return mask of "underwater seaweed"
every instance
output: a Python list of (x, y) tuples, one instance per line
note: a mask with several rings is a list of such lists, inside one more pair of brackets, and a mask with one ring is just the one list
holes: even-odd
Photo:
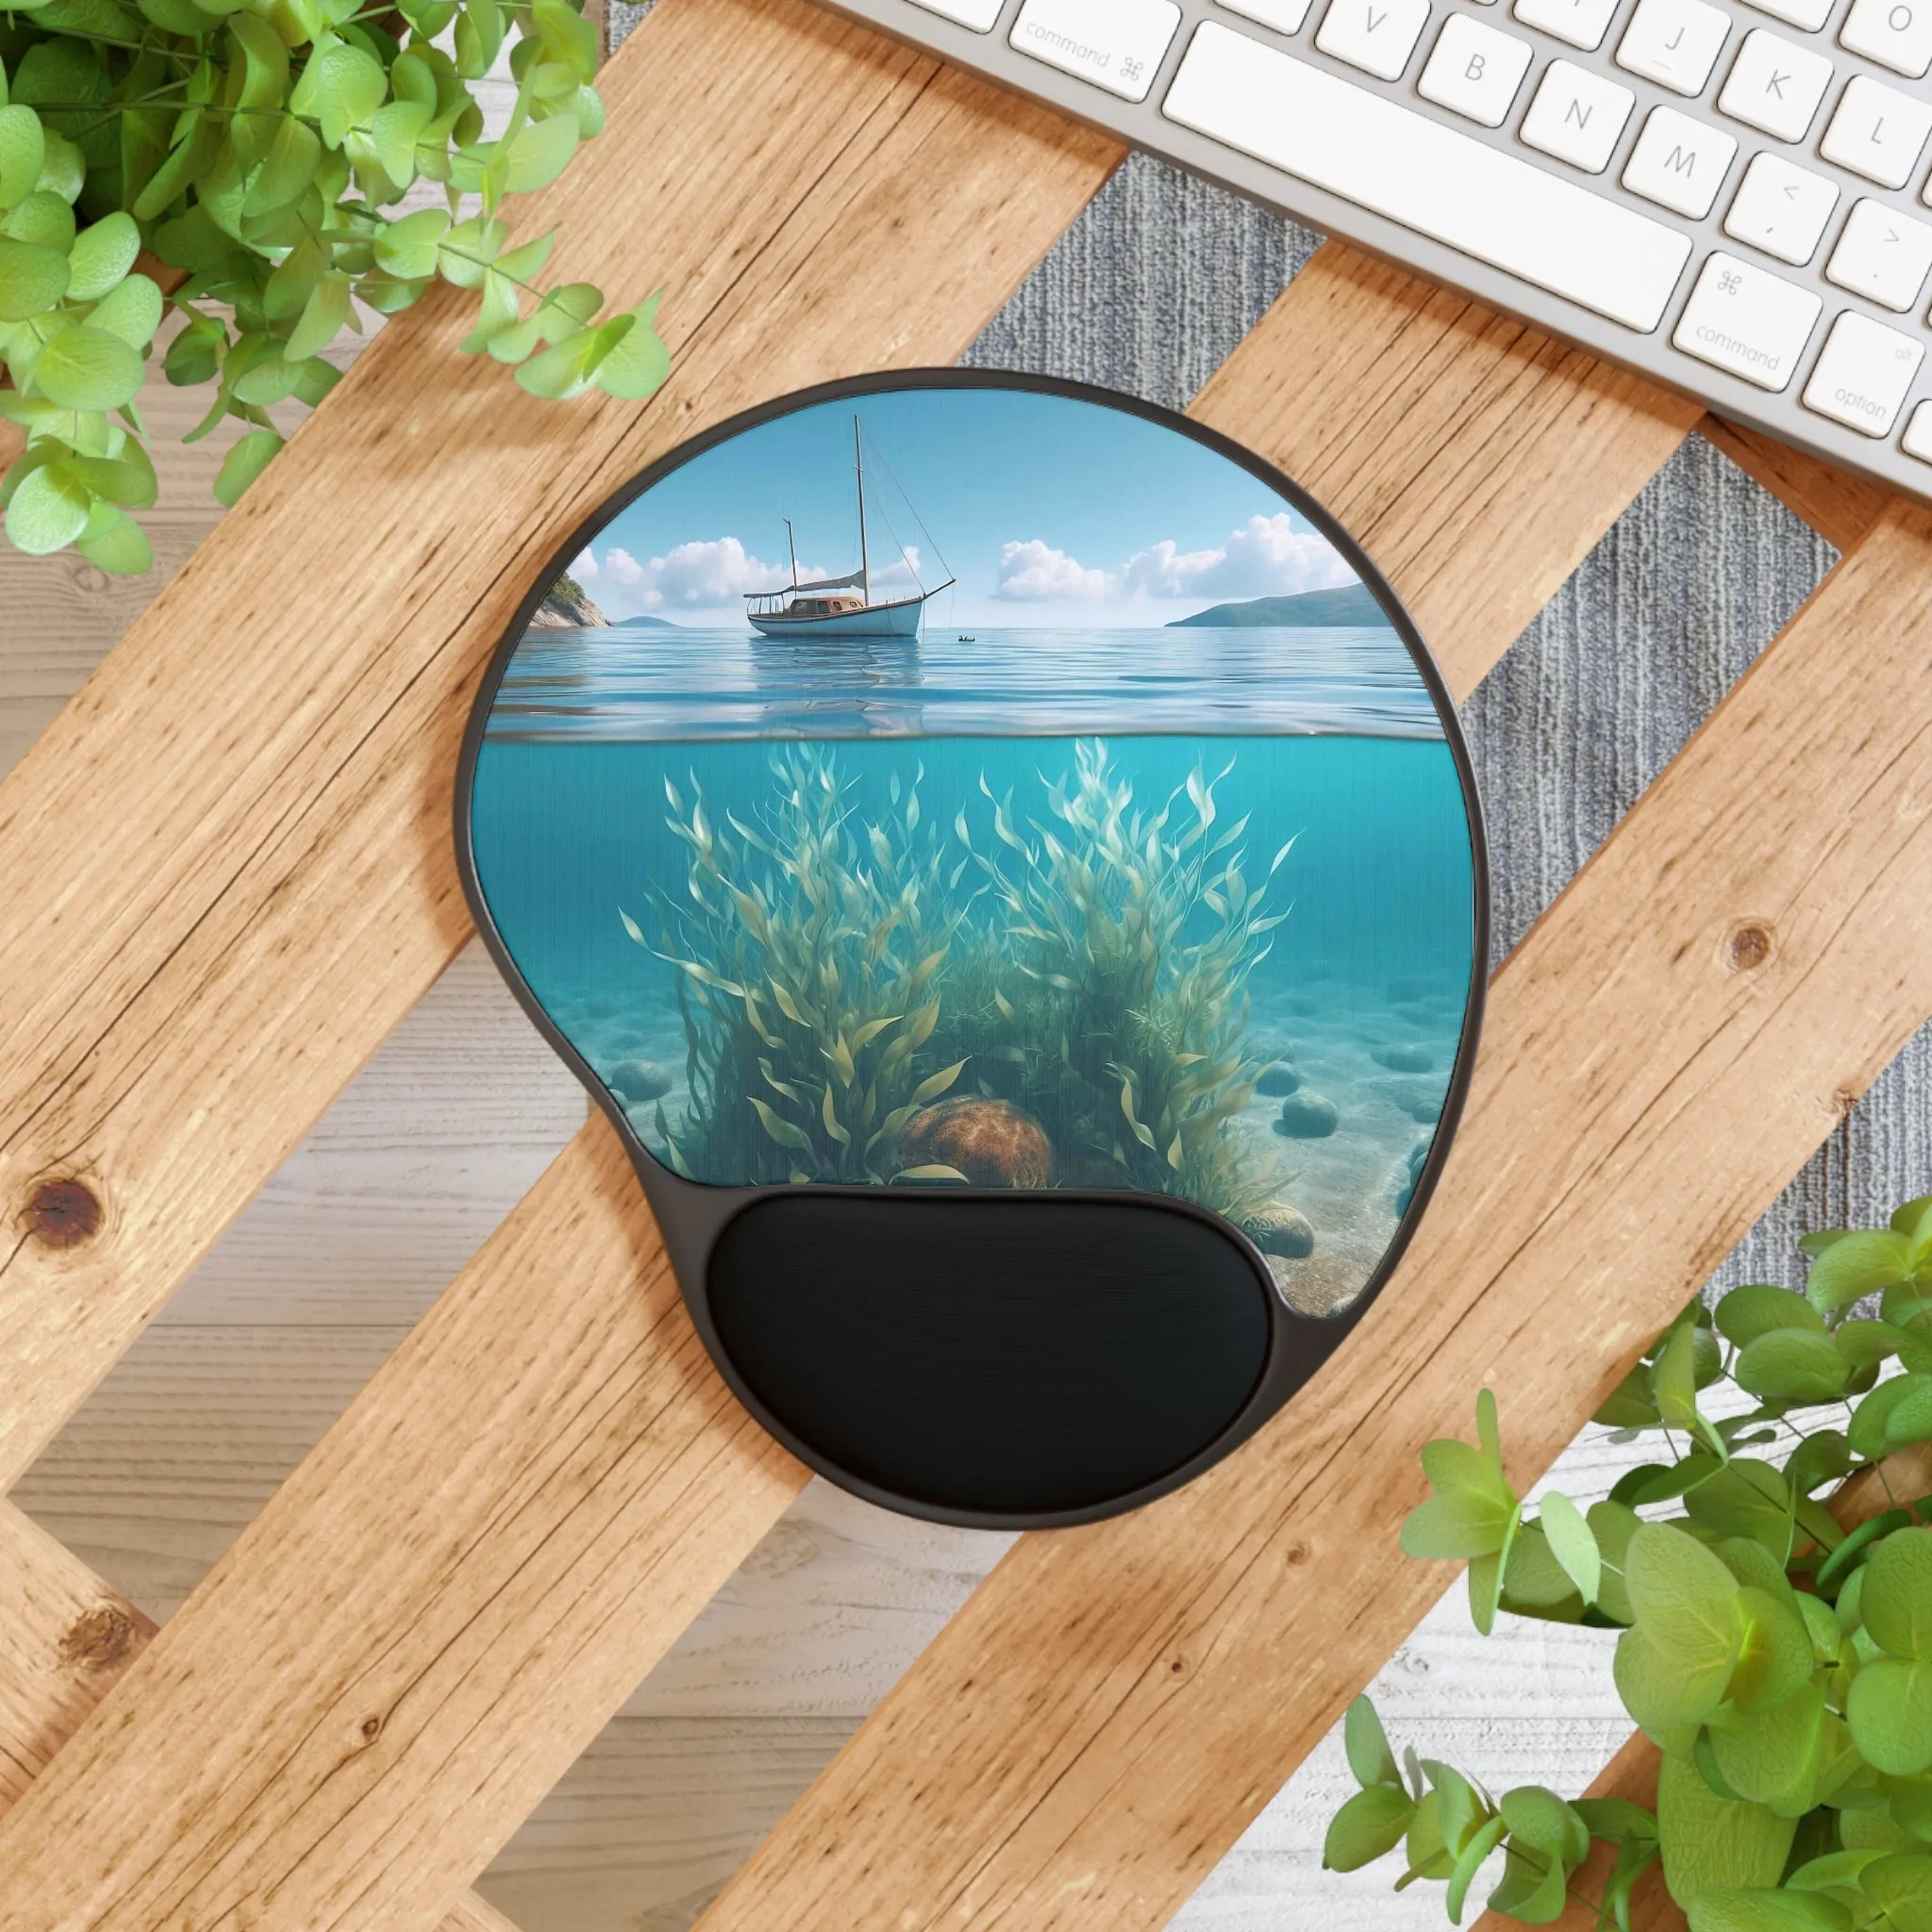
[(1261, 1064), (1244, 1052), (1251, 978), (1290, 910), (1263, 911), (1268, 887), (1294, 846), (1292, 838), (1275, 854), (1264, 878), (1251, 889), (1243, 870), (1247, 815), (1217, 833), (1216, 784), (1198, 764), (1156, 810), (1136, 806), (1132, 783), (1116, 776), (1104, 740), (1078, 740), (1072, 780), (1041, 778), (1050, 817), (1017, 829), (1010, 792), (996, 798), (982, 775), (980, 788), (993, 808), (994, 849), (980, 853), (962, 807), (953, 828), (990, 883), (1002, 951), (1019, 979), (992, 995), (1024, 1062), (1025, 1103), (1041, 1115), (1065, 1153), (1067, 1177), (1088, 1186), (1124, 1186), (1179, 1195), (1243, 1223), (1289, 1178), (1259, 1158), (1231, 1124), (1247, 1103)]
[(942, 999), (937, 984), (961, 915), (951, 908), (940, 838), (923, 829), (919, 789), (891, 780), (891, 824), (863, 823), (828, 751), (798, 745), (774, 755), (774, 798), (754, 824), (712, 813), (694, 777), (690, 804), (667, 776), (668, 826), (688, 849), (685, 896), (661, 895), (662, 942), (654, 948), (630, 915), (619, 911), (628, 937), (674, 966), (687, 1036), (689, 1097), (680, 1140), (659, 1111), (658, 1128), (675, 1170), (689, 1176), (753, 1184), (812, 1181), (959, 1180), (950, 1170), (902, 1174), (895, 1163), (898, 1137), (913, 1114), (952, 1089), (966, 1062), (934, 1066)]

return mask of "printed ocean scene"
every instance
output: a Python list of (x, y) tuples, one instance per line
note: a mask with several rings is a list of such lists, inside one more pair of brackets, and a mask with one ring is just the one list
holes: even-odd
[(506, 666), (476, 763), (470, 811), (476, 874), (499, 940), (536, 999), (607, 1091), (650, 1158), (700, 1184), (1131, 1189), (1180, 1197), (1225, 1217), (1255, 1241), (1293, 1307), (1319, 1315), (1348, 1307), (1388, 1252), (1431, 1146), (1461, 1053), (1475, 963), (1475, 858), (1462, 777), (1432, 691), (1374, 595), (1304, 513), (1241, 463), (1157, 420), (1052, 392), (960, 386), (887, 391), (772, 418), (676, 467), (613, 516), (560, 577)]

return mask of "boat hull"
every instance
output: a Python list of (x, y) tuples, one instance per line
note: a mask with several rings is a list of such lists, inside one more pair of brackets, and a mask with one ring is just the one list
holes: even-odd
[(924, 599), (914, 599), (830, 616), (794, 618), (782, 614), (770, 615), (751, 614), (748, 620), (760, 634), (772, 638), (915, 638), (920, 632)]

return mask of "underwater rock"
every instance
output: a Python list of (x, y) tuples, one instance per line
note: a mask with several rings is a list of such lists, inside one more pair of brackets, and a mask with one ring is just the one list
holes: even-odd
[(1262, 1253), (1292, 1258), (1304, 1258), (1314, 1252), (1315, 1231), (1305, 1216), (1293, 1208), (1282, 1203), (1269, 1203), (1242, 1219), (1241, 1228)]
[(1053, 1177), (1053, 1150), (1045, 1131), (1036, 1120), (1010, 1102), (991, 1098), (961, 1098), (939, 1102), (916, 1114), (900, 1136), (899, 1159), (903, 1169), (940, 1165), (955, 1168), (972, 1186), (1036, 1189), (1049, 1186)]
[(1433, 1055), (1420, 1045), (1405, 1042), (1394, 1042), (1371, 1049), (1371, 1058), (1379, 1064), (1393, 1071), (1405, 1073), (1427, 1073), (1434, 1068)]
[(1254, 1085), (1254, 1093), (1265, 1097), (1282, 1097), (1294, 1093), (1301, 1086), (1301, 1075), (1290, 1060), (1277, 1058), (1263, 1068)]
[(1275, 1131), (1291, 1138), (1307, 1139), (1324, 1139), (1335, 1134), (1340, 1119), (1339, 1109), (1334, 1102), (1316, 1092), (1304, 1091), (1291, 1095), (1284, 1101)]
[(1412, 1119), (1419, 1124), (1433, 1125), (1440, 1122), (1441, 1113), (1441, 1102), (1433, 1098), (1421, 1098), (1411, 1103), (1407, 1109)]
[(614, 1090), (620, 1092), (627, 1104), (632, 1106), (659, 1099), (670, 1092), (675, 1083), (673, 1075), (662, 1066), (651, 1060), (631, 1058), (618, 1061), (608, 1070), (607, 1082)]

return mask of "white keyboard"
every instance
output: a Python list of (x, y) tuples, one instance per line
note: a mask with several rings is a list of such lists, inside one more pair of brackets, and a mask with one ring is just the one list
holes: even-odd
[(1711, 408), (1889, 485), (1932, 500), (1932, 372), (1924, 367), (1932, 242), (1932, 0), (830, 0), (840, 9), (1062, 109), (1701, 400)]

